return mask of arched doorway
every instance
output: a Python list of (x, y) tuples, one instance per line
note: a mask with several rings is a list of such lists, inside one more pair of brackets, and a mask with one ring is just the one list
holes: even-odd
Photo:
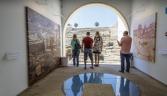
[[(122, 21), (123, 26), (124, 24), (125, 30), (129, 31), (129, 28), (127, 23), (123, 15), (115, 8), (109, 5), (102, 3), (89, 3), (91, 4), (87, 4), (80, 7), (75, 10), (69, 17), (66, 21), (63, 31), (63, 56), (66, 56), (66, 46), (67, 48), (66, 44), (65, 40), (66, 42), (66, 36), (67, 26), (70, 26), (68, 24), (72, 17), (77, 13), (83, 9), (86, 8), (93, 6), (102, 6), (107, 8), (111, 10), (116, 13), (119, 17), (118, 21)], [(123, 35), (121, 34), (123, 33), (119, 32), (121, 30), (118, 30), (118, 32), (116, 33)], [(119, 35), (117, 39), (121, 38), (120, 37)], [(72, 32), (71, 34), (68, 36), (72, 36)]]

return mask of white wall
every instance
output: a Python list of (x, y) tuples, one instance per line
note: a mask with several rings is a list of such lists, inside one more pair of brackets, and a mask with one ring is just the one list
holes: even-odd
[[(27, 44), (26, 29), (25, 6), (27, 6), (38, 12), (43, 15), (55, 22), (61, 25), (61, 19), (58, 15), (56, 17), (52, 15), (53, 13), (58, 14), (53, 9), (48, 6), (43, 5), (41, 6), (36, 3), (35, 0), (0, 0), (0, 96), (15, 96), (27, 88), (28, 88), (28, 70), (27, 65), (28, 67), (27, 58)], [(15, 52), (13, 51), (18, 51), (21, 53), (21, 57), (17, 59), (11, 60), (7, 60), (4, 58), (5, 54), (5, 52), (9, 52), (7, 51)], [(48, 0), (48, 2), (52, 4), (60, 13), (61, 10), (60, 5), (60, 1), (58, 0)]]
[(126, 29), (124, 24), (119, 16), (118, 17), (118, 39), (116, 39), (120, 41), (123, 35), (123, 33)]
[[(156, 54), (155, 58), (155, 63), (153, 63), (146, 61), (145, 60), (134, 57), (134, 65), (135, 67), (149, 75), (163, 83), (167, 85), (167, 75), (166, 77), (167, 71), (167, 56), (162, 55), (158, 54), (158, 51), (162, 49), (167, 49), (167, 37), (165, 36), (165, 32), (167, 32), (167, 26), (166, 28), (167, 22), (167, 14), (165, 14), (165, 9), (167, 6), (167, 0), (159, 0), (161, 1), (155, 0), (133, 0), (132, 5), (132, 12), (138, 9), (138, 8), (144, 4), (145, 6), (140, 9), (141, 10), (146, 10), (143, 12), (139, 12), (132, 15), (131, 24), (131, 34), (133, 30), (133, 25), (135, 22), (140, 20), (156, 12), (157, 12), (157, 23), (156, 40), (156, 49), (155, 54)], [(132, 34), (131, 35), (132, 37)]]

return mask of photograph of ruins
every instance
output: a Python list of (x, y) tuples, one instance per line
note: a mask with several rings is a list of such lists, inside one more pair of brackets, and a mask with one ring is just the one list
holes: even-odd
[(155, 62), (155, 48), (156, 32), (156, 14), (154, 14), (150, 16), (142, 20), (141, 20), (136, 23), (135, 22), (133, 33), (134, 37), (133, 35), (134, 49), (134, 56), (139, 57), (137, 58), (141, 58), (150, 62)]
[(28, 48), (28, 66), (29, 82), (29, 86), (33, 85), (34, 83), (38, 81), (50, 72), (60, 65), (60, 26), (49, 19), (45, 17), (31, 9), (27, 7), (26, 8), (26, 12), (27, 30), (27, 38), (28, 38), (27, 42)]

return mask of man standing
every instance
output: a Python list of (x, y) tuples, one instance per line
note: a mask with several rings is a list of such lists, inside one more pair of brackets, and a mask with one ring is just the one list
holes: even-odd
[(91, 64), (92, 66), (90, 68), (94, 69), (93, 64), (93, 54), (92, 50), (93, 40), (90, 36), (90, 32), (87, 32), (86, 34), (87, 36), (83, 38), (82, 43), (82, 50), (84, 47), (84, 62), (85, 66), (84, 69), (86, 69), (86, 61), (89, 54), (90, 61), (91, 59)]
[(121, 70), (118, 72), (124, 72), (124, 56), (126, 59), (126, 65), (127, 63), (126, 68), (126, 72), (129, 72), (130, 64), (129, 58), (130, 54), (131, 45), (132, 39), (129, 35), (128, 37), (128, 31), (124, 31), (123, 36), (123, 38), (122, 36), (120, 43), (118, 40), (118, 45), (121, 46), (120, 54), (121, 60)]

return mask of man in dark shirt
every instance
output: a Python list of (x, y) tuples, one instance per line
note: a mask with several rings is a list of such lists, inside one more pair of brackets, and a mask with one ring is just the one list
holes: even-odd
[(93, 54), (92, 50), (93, 40), (90, 36), (90, 32), (87, 32), (86, 36), (87, 34), (87, 36), (83, 38), (82, 43), (82, 50), (84, 47), (84, 60), (85, 68), (83, 69), (86, 69), (86, 61), (89, 54), (89, 57), (91, 61), (92, 66), (90, 68), (94, 69), (93, 64)]

